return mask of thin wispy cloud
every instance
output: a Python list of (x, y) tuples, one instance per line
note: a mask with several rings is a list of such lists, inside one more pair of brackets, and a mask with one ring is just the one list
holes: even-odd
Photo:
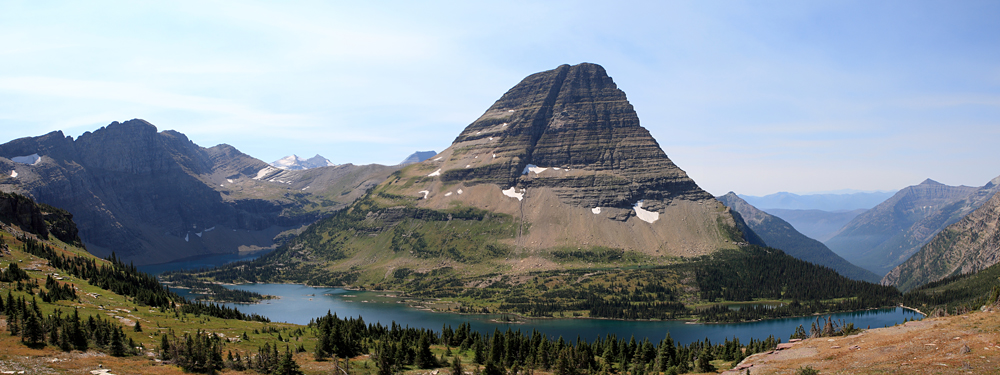
[(337, 162), (394, 164), (415, 150), (441, 149), (506, 91), (525, 76), (563, 64), (601, 63), (634, 105), (642, 121), (673, 160), (710, 192), (762, 195), (778, 191), (891, 190), (931, 178), (954, 184), (980, 184), (1000, 173), (1000, 159), (991, 156), (988, 145), (996, 142), (1000, 125), (1000, 49), (995, 48), (1000, 26), (991, 16), (1000, 13), (1000, 5), (987, 2), (942, 3), (925, 1), (827, 2), (736, 1), (723, 3), (668, 1), (632, 2), (610, 6), (601, 2), (396, 2), (380, 3), (213, 1), (150, 3), (97, 1), (85, 2), (0, 3), (0, 131), (10, 139), (60, 129), (77, 134), (117, 121), (143, 117), (160, 128), (182, 131), (204, 147), (225, 142), (267, 162), (289, 154), (319, 153)]

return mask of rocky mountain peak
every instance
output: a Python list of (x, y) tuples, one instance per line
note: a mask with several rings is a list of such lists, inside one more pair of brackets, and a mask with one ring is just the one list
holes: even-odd
[(402, 161), (399, 165), (407, 165), (421, 162), (430, 158), (436, 155), (438, 153), (432, 150), (430, 151), (417, 151), (410, 155)]
[(550, 186), (564, 203), (583, 207), (631, 207), (642, 201), (645, 208), (654, 211), (676, 199), (701, 201), (713, 199), (668, 158), (647, 130), (639, 125), (638, 116), (626, 97), (602, 67), (595, 64), (583, 63), (575, 66), (563, 65), (553, 70), (530, 75), (508, 91), (457, 137), (450, 148), (438, 155), (444, 162), (441, 174), (441, 180), (487, 183), (524, 188)]
[(926, 179), (918, 185), (938, 186), (942, 186), (945, 185), (929, 178), (927, 179)]

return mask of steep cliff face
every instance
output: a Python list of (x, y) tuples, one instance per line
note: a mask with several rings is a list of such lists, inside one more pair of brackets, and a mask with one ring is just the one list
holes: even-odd
[(83, 243), (78, 236), (78, 230), (72, 220), (72, 215), (64, 210), (42, 204), (38, 204), (27, 197), (17, 194), (9, 194), (0, 192), (0, 222), (16, 227), (24, 231), (37, 235), (42, 238), (46, 238), (51, 234), (58, 239), (66, 243), (79, 246)]
[(506, 93), (476, 121), (467, 127), (441, 156), (445, 156), (441, 178), (445, 182), (491, 183), (522, 188), (548, 187), (566, 204), (581, 207), (607, 207), (630, 208), (642, 199), (647, 209), (657, 210), (675, 200), (710, 202), (713, 197), (703, 190), (670, 160), (645, 128), (640, 126), (638, 117), (625, 95), (599, 65), (585, 63), (574, 66), (563, 65), (554, 70), (531, 75)]
[(949, 226), (936, 235), (932, 240), (906, 261), (895, 268), (882, 279), (882, 285), (894, 285), (904, 291), (950, 276), (977, 272), (1000, 262), (1000, 193), (995, 193), (988, 201), (956, 223)]
[[(80, 227), (80, 234), (90, 251), (101, 257), (116, 252), (120, 258), (140, 264), (159, 263), (186, 257), (215, 253), (232, 253), (242, 249), (266, 248), (273, 245), (275, 236), (282, 231), (310, 223), (334, 209), (342, 207), (388, 175), (394, 167), (375, 168), (370, 175), (351, 174), (359, 167), (350, 166), (323, 168), (309, 174), (278, 170), (227, 145), (201, 148), (179, 132), (171, 131), (158, 132), (155, 126), (141, 119), (121, 123), (116, 122), (95, 131), (85, 133), (75, 140), (57, 131), (40, 137), (18, 139), (0, 146), (0, 170), (9, 171), (0, 181), (0, 189), (30, 195), (38, 201), (69, 210)], [(318, 180), (334, 180), (346, 176), (359, 192), (329, 191), (329, 184), (310, 184)]]
[(880, 278), (873, 273), (850, 263), (834, 253), (821, 243), (800, 233), (787, 222), (777, 217), (758, 209), (741, 198), (734, 193), (731, 192), (718, 198), (724, 204), (739, 213), (747, 224), (764, 242), (768, 246), (783, 250), (787, 254), (799, 259), (830, 268), (851, 279), (877, 282)]
[(991, 183), (982, 187), (948, 186), (929, 179), (920, 184), (902, 189), (891, 198), (855, 218), (825, 244), (832, 250), (849, 261), (883, 276), (914, 254), (935, 235), (947, 226), (956, 222), (981, 205), (1000, 188), (997, 184)]

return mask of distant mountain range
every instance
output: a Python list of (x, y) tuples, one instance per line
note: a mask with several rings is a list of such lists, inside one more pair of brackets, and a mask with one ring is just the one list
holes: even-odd
[(269, 165), (286, 170), (303, 170), (322, 167), (333, 166), (338, 165), (317, 154), (313, 158), (305, 159), (293, 154), (293, 155), (285, 157), (271, 163)]
[(834, 212), (841, 211), (850, 211), (860, 209), (869, 209), (881, 203), (892, 196), (896, 192), (863, 192), (843, 194), (819, 194), (801, 195), (785, 192), (781, 192), (760, 197), (744, 195), (738, 196), (754, 206), (769, 212), (770, 209), (786, 209), (807, 210), (811, 209)]
[(859, 215), (868, 210), (860, 209), (848, 211), (837, 211), (833, 212), (814, 209), (784, 209), (770, 208), (763, 211), (780, 218), (792, 225), (797, 231), (809, 237), (822, 242), (830, 239), (842, 228), (849, 222)]
[(982, 187), (948, 186), (929, 179), (917, 185), (904, 188), (887, 200), (853, 219), (834, 236), (825, 242), (829, 248), (849, 261), (883, 276), (915, 253), (945, 227), (958, 221), (983, 204), (1000, 189), (999, 177)]
[(176, 131), (158, 132), (155, 125), (136, 119), (122, 123), (116, 122), (74, 139), (57, 131), (42, 136), (17, 139), (0, 146), (0, 191), (25, 194), (39, 202), (70, 211), (78, 227), (80, 236), (90, 252), (101, 257), (117, 252), (119, 259), (139, 265), (161, 263), (183, 258), (214, 253), (228, 253), (272, 247), (280, 233), (301, 227), (347, 205), (398, 168), (378, 165), (356, 166), (348, 164), (305, 171), (283, 170), (246, 155), (229, 145), (220, 145), (209, 148), (200, 147)]
[(418, 163), (426, 160), (436, 155), (438, 153), (434, 151), (417, 151), (412, 154), (399, 163), (400, 167), (401, 166)]
[(882, 285), (894, 285), (904, 291), (951, 276), (978, 272), (1000, 262), (1000, 193), (996, 193), (977, 209), (957, 222), (945, 228), (915, 254), (894, 269), (882, 279)]
[(746, 223), (763, 241), (767, 246), (779, 249), (796, 258), (820, 265), (828, 267), (849, 278), (873, 282), (879, 282), (880, 276), (850, 263), (833, 252), (823, 244), (798, 232), (793, 226), (780, 218), (758, 209), (741, 198), (734, 193), (730, 192), (722, 197), (716, 197), (728, 207), (738, 212)]

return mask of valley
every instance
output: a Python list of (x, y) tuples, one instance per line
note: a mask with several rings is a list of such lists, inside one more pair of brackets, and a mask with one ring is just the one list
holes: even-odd
[[(0, 145), (0, 164), (16, 171), (1, 181), (0, 212), (3, 217), (3, 322), (18, 355), (0, 355), (0, 366), (10, 363), (60, 372), (111, 362), (123, 372), (185, 371), (192, 372), (314, 373), (334, 371), (363, 374), (435, 371), (501, 373), (713, 373), (740, 366), (771, 371), (771, 363), (817, 340), (784, 344), (784, 337), (838, 340), (879, 336), (903, 322), (927, 316), (952, 323), (997, 304), (995, 235), (997, 179), (981, 187), (951, 187), (927, 179), (852, 217), (825, 244), (804, 235), (786, 221), (750, 204), (735, 193), (713, 198), (670, 159), (644, 127), (623, 93), (600, 65), (585, 63), (532, 74), (510, 89), (439, 153), (417, 152), (397, 166), (337, 164), (319, 155), (306, 160), (293, 155), (269, 165), (225, 145), (202, 149), (177, 131), (160, 131), (143, 119), (112, 124), (74, 139), (57, 132)], [(849, 207), (851, 199), (872, 200), (871, 194), (846, 199), (829, 194), (814, 201)], [(981, 345), (987, 320), (977, 316), (971, 336)], [(940, 324), (906, 324), (909, 333)], [(803, 220), (828, 221), (829, 215), (798, 216)], [(809, 201), (812, 197), (784, 195), (776, 199)], [(31, 357), (55, 358), (48, 365)], [(120, 147), (99, 153), (103, 144)], [(974, 359), (967, 366), (989, 366)]]

